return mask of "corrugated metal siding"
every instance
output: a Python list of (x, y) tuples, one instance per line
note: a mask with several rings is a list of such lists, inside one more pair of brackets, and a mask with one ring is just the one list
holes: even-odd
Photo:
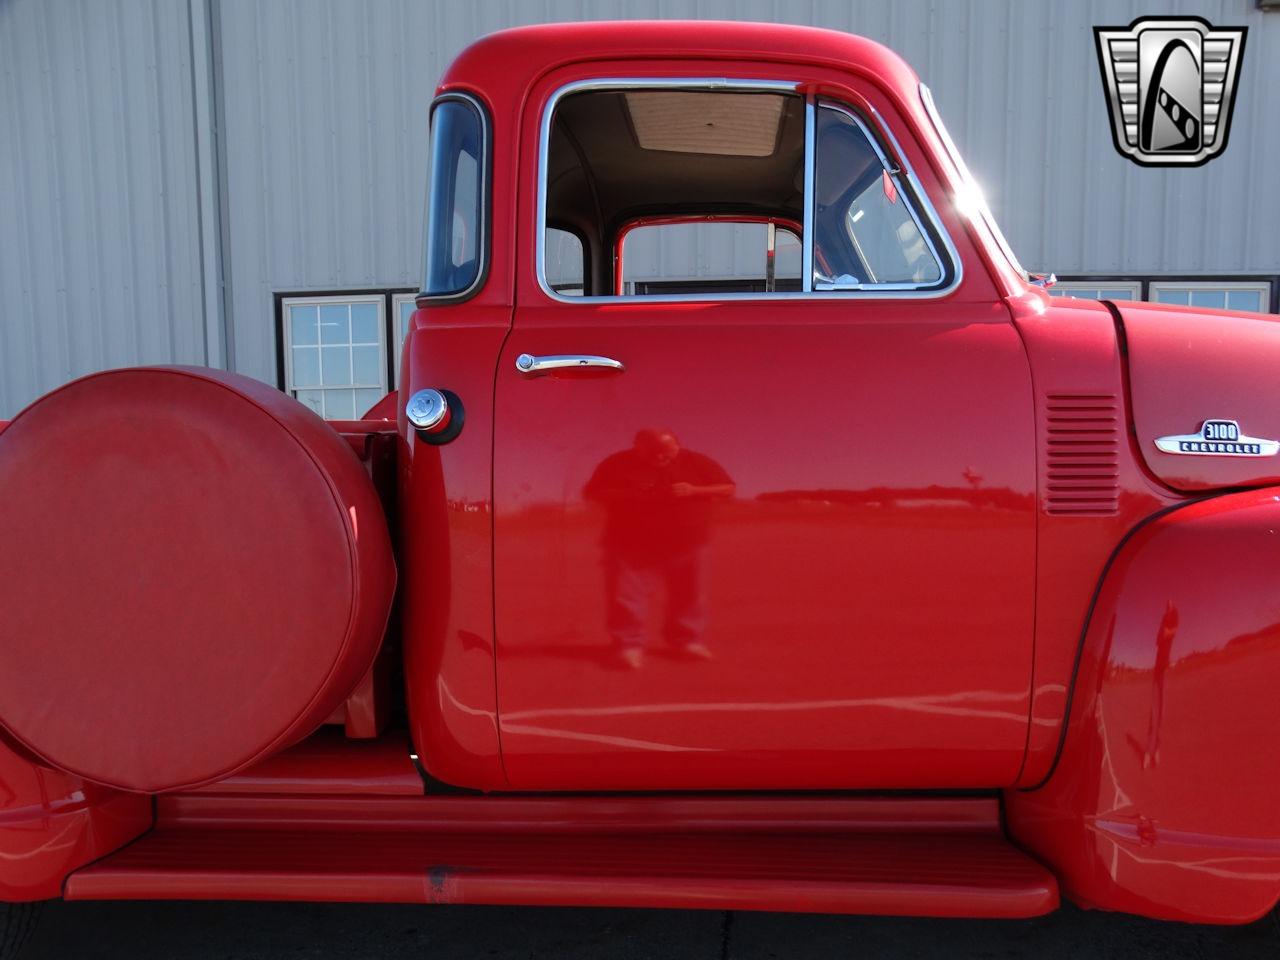
[[(434, 84), (452, 56), (476, 36), (515, 24), (584, 19), (687, 17), (800, 22), (861, 33), (898, 49), (931, 86), (953, 133), (979, 176), (1015, 248), (1028, 266), (1066, 273), (1280, 273), (1280, 234), (1270, 226), (1280, 207), (1280, 182), (1268, 160), (1280, 151), (1280, 15), (1263, 16), (1250, 0), (1184, 4), (1027, 2), (1023, 0), (816, 0), (803, 4), (773, 0), (551, 0), (521, 3), (424, 4), (405, 0), (381, 0), (372, 4), (221, 0), (237, 368), (274, 381), (276, 344), (271, 312), (273, 292), (415, 285), (418, 281), (424, 184), (425, 114)], [(1217, 24), (1249, 23), (1250, 31), (1231, 147), (1226, 155), (1197, 170), (1141, 170), (1113, 150), (1091, 27), (1161, 13), (1199, 13)]]
[[(1251, 0), (1194, 3), (994, 0), (576, 0), (428, 3), (411, 0), (211, 0), (220, 61), (215, 64), (225, 125), (219, 146), (224, 195), (232, 366), (272, 383), (276, 381), (274, 293), (416, 286), (419, 278), (427, 109), (437, 78), (453, 55), (474, 37), (507, 26), (538, 21), (652, 17), (731, 18), (807, 23), (865, 34), (898, 49), (932, 87), (942, 110), (1026, 266), (1069, 274), (1280, 274), (1280, 178), (1273, 173), (1280, 135), (1280, 14), (1262, 14)], [(0, 239), (0, 417), (77, 372), (120, 363), (202, 359), (203, 331), (188, 6), (170, 3), (110, 2), (77, 4), (11, 0), (0, 7)], [(1157, 13), (1203, 15), (1213, 23), (1250, 26), (1230, 147), (1224, 156), (1191, 171), (1139, 169), (1112, 148), (1091, 28)]]
[(77, 3), (60, 1), (0, 3), (0, 310), (0, 416), (10, 416), (35, 397), (81, 374), (104, 368), (138, 363), (205, 362), (204, 347), (188, 13), (186, 5), (163, 2)]

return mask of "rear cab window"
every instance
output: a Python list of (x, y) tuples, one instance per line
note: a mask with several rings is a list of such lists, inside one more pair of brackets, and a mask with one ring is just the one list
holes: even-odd
[(801, 290), (802, 250), (801, 227), (795, 223), (782, 224), (773, 219), (750, 220), (732, 217), (703, 217), (691, 216), (636, 221), (623, 230), (615, 243), (616, 275), (613, 293), (628, 296), (674, 293), (796, 292)]
[(489, 140), (487, 117), (479, 102), (465, 93), (447, 93), (438, 98), (432, 106), (430, 132), (430, 171), (428, 180), (424, 280), (422, 293), (423, 297), (464, 298), (480, 286), (487, 266), (488, 246), (486, 215)]

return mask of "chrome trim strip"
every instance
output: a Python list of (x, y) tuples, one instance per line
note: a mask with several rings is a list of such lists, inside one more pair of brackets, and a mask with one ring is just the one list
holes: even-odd
[[(927, 291), (931, 293), (949, 292), (958, 286), (961, 278), (962, 266), (957, 252), (931, 205), (928, 209), (930, 224), (922, 223), (915, 199), (925, 195), (897, 141), (892, 137), (882, 119), (876, 114), (878, 125), (890, 139), (890, 143), (901, 163), (900, 169), (893, 166), (869, 127), (852, 109), (840, 103), (825, 99), (819, 102), (820, 108), (831, 109), (846, 116), (856, 124), (876, 152), (883, 168), (898, 179), (905, 180), (911, 196), (908, 211), (942, 273), (940, 280), (929, 284), (903, 283), (873, 283), (861, 285), (860, 289), (873, 293), (881, 289)], [(947, 263), (939, 253), (929, 228), (931, 224), (937, 237), (942, 238), (951, 265), (952, 281), (944, 285), (940, 285), (947, 274)]]
[[(647, 304), (694, 302), (861, 299), (939, 299), (952, 293), (962, 283), (964, 266), (933, 205), (911, 168), (895, 137), (878, 113), (874, 113), (876, 125), (902, 160), (902, 174), (942, 241), (953, 267), (953, 281), (944, 287), (930, 288), (912, 284), (883, 284), (852, 290), (813, 291), (812, 211), (814, 186), (816, 109), (813, 96), (806, 96), (804, 215), (802, 246), (802, 288), (801, 292), (692, 294), (662, 294), (638, 296), (612, 295), (566, 297), (554, 291), (545, 279), (547, 191), (547, 171), (551, 124), (558, 102), (568, 94), (590, 90), (629, 89), (729, 89), (795, 92), (800, 84), (791, 81), (745, 80), (722, 78), (621, 78), (591, 79), (571, 82), (554, 91), (543, 111), (540, 122), (536, 204), (535, 273), (539, 287), (549, 300), (563, 304), (590, 303), (624, 304), (642, 307)], [(884, 155), (875, 136), (868, 136), (884, 163)], [(921, 230), (933, 251), (937, 254), (927, 231)], [(851, 114), (866, 132), (866, 125), (855, 115)]]
[(816, 115), (815, 98), (811, 93), (805, 97), (804, 164), (802, 242), (802, 292), (809, 293), (813, 292), (814, 256), (813, 230), (814, 224), (815, 194), (814, 178), (816, 162)]
[[(477, 254), (478, 258), (476, 275), (471, 284), (461, 291), (435, 294), (426, 293), (427, 266), (429, 254), (430, 210), (425, 208), (424, 223), (423, 273), (421, 288), (415, 298), (415, 305), (459, 302), (470, 298), (487, 280), (491, 257), (491, 230), (490, 217), (492, 166), (491, 125), (487, 110), (479, 99), (464, 91), (449, 91), (435, 98), (429, 107), (429, 122), (439, 104), (451, 100), (467, 103), (476, 113), (480, 121), (481, 137), (479, 164), (479, 213)], [(430, 203), (430, 182), (424, 206)], [(428, 148), (430, 154), (430, 133)]]
[(554, 355), (536, 356), (523, 352), (516, 358), (515, 365), (518, 372), (529, 377), (538, 376), (557, 370), (568, 369), (591, 368), (614, 370), (624, 373), (626, 368), (623, 363), (608, 357), (596, 355)]
[(627, 89), (664, 89), (755, 90), (779, 92), (794, 92), (798, 84), (787, 81), (755, 80), (740, 80), (724, 78), (623, 78), (598, 78), (571, 82), (555, 90), (544, 109), (540, 122), (535, 250), (535, 273), (542, 292), (551, 300), (565, 303), (654, 301), (656, 297), (605, 296), (564, 297), (553, 290), (545, 278), (545, 251), (547, 200), (547, 176), (551, 123), (560, 100), (570, 94), (588, 91)]
[(769, 220), (766, 227), (766, 263), (765, 292), (770, 293), (774, 292), (776, 288), (776, 224), (774, 220)]

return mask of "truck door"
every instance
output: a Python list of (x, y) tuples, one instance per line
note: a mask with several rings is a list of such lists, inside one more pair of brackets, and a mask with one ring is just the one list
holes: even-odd
[[(1033, 624), (1035, 493), (1032, 387), (1022, 345), (956, 218), (939, 214), (907, 164), (912, 159), (937, 190), (916, 149), (903, 155), (868, 112), (773, 81), (652, 81), (570, 83), (531, 98), (522, 164), (539, 189), (522, 215), (533, 230), (513, 324), (497, 372), (494, 453), (495, 610), (501, 743), (508, 782), (516, 789), (784, 789), (994, 787), (1015, 779), (1026, 741)], [(797, 225), (801, 245), (779, 246), (780, 222)], [(659, 217), (644, 236), (626, 226)]]

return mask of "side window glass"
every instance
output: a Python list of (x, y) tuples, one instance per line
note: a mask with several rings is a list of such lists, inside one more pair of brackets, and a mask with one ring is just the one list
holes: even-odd
[(889, 133), (846, 106), (805, 93), (802, 86), (770, 81), (716, 81), (704, 89), (692, 81), (594, 81), (557, 90), (539, 127), (543, 132), (536, 272), (543, 289), (551, 297), (750, 297), (793, 293), (850, 292), (876, 296), (945, 291), (958, 282), (960, 264), (936, 214)]
[(543, 161), (541, 279), (546, 290), (557, 297), (579, 293), (571, 281), (583, 258), (555, 227), (573, 224), (588, 252), (583, 283), (589, 296), (699, 294), (744, 294), (797, 287), (796, 245), (782, 240), (774, 247), (792, 273), (769, 276), (766, 254), (769, 223), (803, 224), (806, 103), (803, 97), (778, 85), (724, 90), (634, 87), (621, 80), (618, 88), (571, 91), (556, 99), (546, 131)]
[(545, 235), (545, 252), (546, 280), (551, 289), (563, 296), (580, 296), (584, 295), (585, 269), (585, 256), (582, 241), (575, 233), (566, 230), (549, 227)]
[(617, 247), (619, 288), (615, 292), (624, 295), (642, 295), (692, 293), (792, 292), (801, 290), (801, 241), (795, 230), (771, 221), (758, 222), (692, 218), (682, 221), (635, 224), (622, 235)]
[(821, 106), (817, 116), (814, 200), (814, 289), (819, 290), (891, 285), (918, 288), (940, 283), (944, 270), (896, 171), (888, 170), (860, 123), (852, 115), (839, 108)]
[(430, 136), (430, 170), (427, 201), (426, 264), (423, 293), (432, 296), (446, 296), (464, 293), (478, 281), (482, 270), (483, 188), (482, 166), (485, 149), (484, 121), (478, 109), (471, 102), (460, 99), (443, 99), (433, 109)]

